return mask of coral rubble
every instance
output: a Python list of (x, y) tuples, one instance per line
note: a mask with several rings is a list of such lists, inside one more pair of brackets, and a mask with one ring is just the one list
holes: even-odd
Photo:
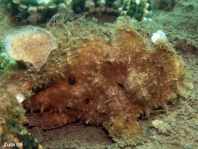
[[(38, 142), (27, 130), (24, 126), (24, 125), (27, 121), (27, 119), (25, 115), (25, 110), (22, 104), (19, 104), (15, 98), (16, 92), (20, 92), (20, 88), (21, 89), (23, 90), (19, 82), (20, 82), (19, 79), (15, 80), (15, 81), (11, 79), (13, 78), (8, 77), (7, 76), (6, 80), (1, 80), (0, 86), (1, 84), (0, 91), (1, 94), (0, 101), (0, 148), (16, 148), (25, 149), (29, 148), (38, 149), (42, 149), (42, 147)], [(26, 93), (26, 97), (28, 95), (27, 91)], [(2, 84), (5, 83), (6, 81), (6, 84)]]
[[(188, 79), (188, 74), (186, 66), (181, 57), (177, 55), (175, 51), (167, 42), (163, 42), (157, 45), (152, 45), (150, 40), (143, 37), (135, 31), (130, 23), (124, 23), (118, 22), (113, 25), (102, 27), (91, 22), (82, 23), (78, 21), (69, 23), (65, 28), (52, 26), (51, 31), (56, 31), (62, 33), (65, 40), (61, 39), (61, 34), (56, 35), (59, 40), (61, 49), (55, 51), (54, 55), (51, 56), (45, 66), (38, 72), (31, 72), (30, 76), (26, 73), (23, 80), (28, 81), (35, 88), (42, 86), (43, 82), (42, 77), (46, 79), (46, 85), (40, 89), (36, 90), (30, 99), (25, 101), (24, 105), (31, 111), (27, 116), (29, 119), (29, 126), (38, 126), (44, 129), (49, 129), (61, 126), (68, 123), (79, 121), (86, 124), (97, 125), (102, 125), (109, 133), (113, 140), (121, 146), (138, 144), (146, 138), (146, 133), (137, 120), (140, 115), (145, 113), (148, 118), (154, 108), (161, 106), (166, 110), (168, 109), (167, 102), (174, 100), (178, 95), (185, 96), (189, 88), (192, 88), (192, 84)], [(74, 26), (71, 30), (70, 26), (71, 24)], [(87, 36), (82, 36), (85, 32)]]

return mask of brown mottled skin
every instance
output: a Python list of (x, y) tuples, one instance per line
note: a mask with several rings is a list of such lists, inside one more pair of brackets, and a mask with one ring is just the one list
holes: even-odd
[(148, 117), (152, 109), (161, 106), (167, 109), (167, 101), (175, 98), (177, 94), (182, 94), (180, 88), (185, 82), (185, 65), (180, 57), (176, 55), (176, 52), (165, 43), (160, 46), (153, 46), (152, 49), (144, 43), (144, 39), (137, 33), (130, 28), (125, 26), (118, 28), (116, 35), (119, 35), (109, 43), (101, 40), (91, 40), (82, 44), (72, 49), (68, 53), (68, 64), (65, 64), (66, 68), (66, 72), (63, 72), (64, 76), (52, 81), (47, 88), (37, 93), (26, 103), (26, 107), (33, 112), (28, 114), (29, 116), (38, 115), (37, 111), (40, 111), (38, 122), (29, 119), (29, 126), (39, 126), (44, 129), (56, 127), (65, 124), (78, 121), (86, 124), (97, 125), (102, 125), (109, 133), (113, 140), (117, 142), (120, 146), (131, 145), (143, 141), (146, 136), (144, 131), (137, 120), (141, 113), (145, 113)]

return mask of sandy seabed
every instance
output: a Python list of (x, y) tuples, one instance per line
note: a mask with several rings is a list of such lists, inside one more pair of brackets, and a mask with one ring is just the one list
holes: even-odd
[[(195, 0), (188, 1), (184, 0), (169, 0), (169, 5), (163, 5), (164, 0), (157, 0), (151, 4), (153, 4), (153, 21), (147, 24), (141, 23), (139, 31), (146, 33), (150, 36), (159, 29), (164, 30), (167, 34), (169, 40), (178, 53), (178, 54), (182, 56), (188, 67), (191, 72), (194, 87), (188, 95), (184, 98), (178, 98), (177, 103), (169, 105), (169, 109), (166, 113), (163, 109), (155, 109), (149, 118), (142, 118), (141, 122), (149, 135), (145, 142), (136, 146), (126, 146), (125, 149), (171, 149), (175, 148), (180, 149), (194, 149), (198, 148), (198, 24), (198, 2)], [(80, 124), (69, 124), (63, 127), (51, 130), (43, 131), (37, 127), (29, 128), (29, 131), (37, 138), (44, 148), (49, 149), (59, 148), (64, 149), (93, 149), (118, 148), (108, 136), (104, 129), (100, 127), (87, 126)], [(5, 3), (1, 0), (0, 5), (1, 6), (0, 13), (0, 41), (4, 42), (6, 36), (18, 28), (21, 24), (16, 22), (14, 17), (10, 22), (10, 17), (3, 8)], [(152, 123), (154, 120), (158, 120), (162, 122), (159, 126), (153, 127)]]

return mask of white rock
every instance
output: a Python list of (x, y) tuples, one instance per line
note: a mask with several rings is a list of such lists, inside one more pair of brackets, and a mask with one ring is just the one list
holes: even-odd
[(18, 103), (22, 103), (25, 99), (25, 97), (21, 94), (17, 94), (16, 97), (16, 101), (17, 99)]
[(156, 31), (158, 32), (153, 33), (152, 37), (151, 38), (151, 39), (154, 44), (158, 44), (163, 42), (167, 42), (168, 40), (168, 39), (164, 31), (160, 30)]

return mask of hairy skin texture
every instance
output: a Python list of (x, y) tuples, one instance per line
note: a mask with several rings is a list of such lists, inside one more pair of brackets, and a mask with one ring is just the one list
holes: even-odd
[(28, 114), (30, 126), (38, 126), (44, 129), (54, 128), (69, 123), (79, 121), (86, 124), (97, 125), (102, 125), (109, 133), (113, 140), (122, 147), (126, 145), (133, 145), (143, 141), (146, 135), (140, 124), (137, 120), (141, 113), (145, 113), (147, 117), (153, 109), (162, 105), (167, 110), (167, 102), (176, 98), (177, 94), (181, 95), (185, 95), (187, 87), (191, 85), (186, 79), (186, 66), (180, 57), (176, 55), (175, 50), (170, 47), (166, 42), (156, 46), (150, 47), (145, 44), (143, 38), (134, 30), (127, 26), (120, 26), (114, 34), (117, 36), (108, 43), (106, 41), (95, 39), (85, 42), (79, 42), (78, 46), (71, 49), (68, 53), (66, 69), (63, 73), (64, 77), (60, 77), (50, 82), (48, 87), (36, 93), (31, 98), (25, 105), (32, 113)]

